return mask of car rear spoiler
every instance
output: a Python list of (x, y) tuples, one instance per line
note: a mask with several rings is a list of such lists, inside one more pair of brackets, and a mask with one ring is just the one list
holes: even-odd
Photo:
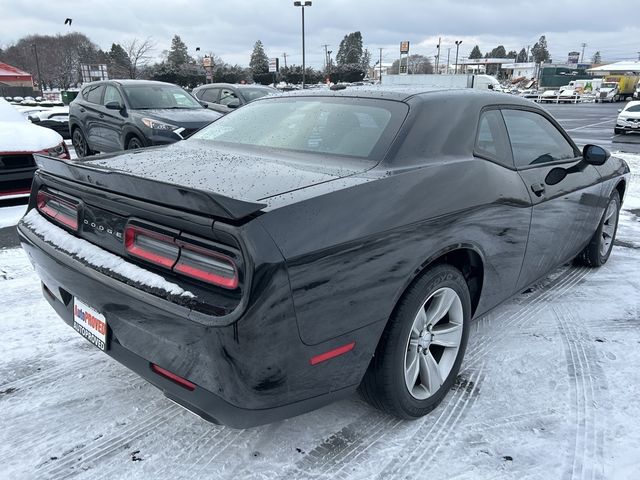
[(80, 162), (65, 160), (38, 154), (34, 154), (34, 158), (40, 171), (54, 176), (117, 193), (133, 198), (175, 208), (177, 206), (182, 209), (201, 214), (206, 214), (232, 220), (239, 220), (259, 211), (267, 205), (265, 204), (235, 199), (214, 193), (136, 176), (119, 171), (87, 165)]

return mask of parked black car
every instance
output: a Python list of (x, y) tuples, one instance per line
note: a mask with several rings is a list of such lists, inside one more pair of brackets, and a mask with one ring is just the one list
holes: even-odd
[(22, 244), (43, 282), (44, 295), (61, 317), (90, 341), (164, 391), (167, 396), (209, 420), (242, 428), (298, 414), (360, 390), (372, 404), (402, 418), (416, 418), (432, 410), (451, 388), (463, 359), (470, 322), (572, 258), (595, 268), (608, 261), (630, 172), (625, 162), (590, 144), (581, 152), (549, 113), (531, 102), (511, 96), (471, 90), (431, 91), (403, 90), (356, 89), (308, 92), (260, 99), (220, 119), (186, 140), (159, 150), (125, 153), (76, 162), (40, 157), (27, 215), (18, 224)]
[(231, 84), (223, 83), (216, 83), (203, 85), (194, 89), (193, 94), (201, 101), (207, 104), (210, 109), (223, 113), (228, 113), (234, 109), (252, 101), (270, 94), (279, 93), (277, 89), (268, 86), (258, 85)]
[(99, 152), (111, 152), (157, 145), (166, 145), (187, 137), (197, 130), (220, 117), (220, 113), (208, 110), (190, 94), (178, 86), (162, 82), (138, 80), (113, 80), (109, 81), (94, 82), (85, 86), (70, 105), (69, 116), (69, 126), (72, 137), (72, 142), (78, 156), (83, 157)]

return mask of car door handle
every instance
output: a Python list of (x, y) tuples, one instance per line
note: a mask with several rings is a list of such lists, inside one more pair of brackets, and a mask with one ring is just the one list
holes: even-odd
[(80, 112), (84, 113), (86, 111), (83, 107), (82, 109), (81, 107)]
[(100, 113), (99, 116), (99, 118), (104, 118), (104, 114)]
[(534, 194), (539, 197), (544, 193), (545, 189), (545, 188), (544, 184), (540, 183), (535, 183), (531, 185), (531, 189)]

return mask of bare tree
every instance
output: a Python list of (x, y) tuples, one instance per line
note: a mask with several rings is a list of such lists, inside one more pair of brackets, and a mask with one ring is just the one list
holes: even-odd
[(123, 46), (130, 60), (129, 76), (132, 80), (140, 77), (140, 71), (146, 67), (151, 59), (151, 55), (150, 54), (156, 46), (155, 42), (153, 42), (151, 37), (147, 37), (144, 41), (137, 38), (135, 38), (131, 41), (123, 43)]

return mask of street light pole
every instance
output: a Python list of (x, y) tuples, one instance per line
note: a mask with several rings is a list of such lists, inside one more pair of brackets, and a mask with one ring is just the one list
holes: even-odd
[(303, 2), (299, 1), (294, 1), (294, 6), (301, 7), (302, 11), (302, 17), (301, 15), (302, 21), (302, 70), (303, 68), (302, 77), (302, 88), (305, 89), (306, 75), (305, 50), (305, 28), (304, 11), (304, 7), (308, 7), (312, 6), (312, 2), (307, 0)]
[(458, 62), (458, 57), (459, 47), (461, 43), (462, 45), (462, 40), (458, 40), (460, 41), (455, 41), (456, 47), (456, 54), (455, 69), (454, 73), (457, 74)]

